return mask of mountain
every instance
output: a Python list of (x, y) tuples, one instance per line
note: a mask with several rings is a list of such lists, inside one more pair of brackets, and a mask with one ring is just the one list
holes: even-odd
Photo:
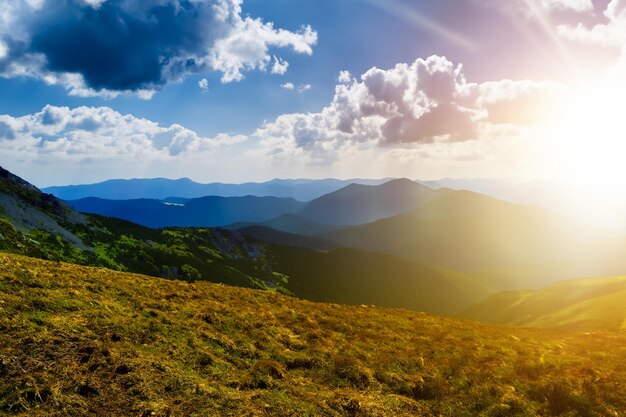
[(626, 334), (615, 332), (579, 332), (503, 327), (401, 310), (307, 302), (273, 293), (198, 282), (188, 283), (4, 254), (0, 254), (0, 327), (3, 337), (0, 346), (0, 414), (40, 417), (81, 416), (325, 416), (332, 417), (355, 416), (620, 416), (626, 408), (625, 386)]
[(562, 281), (538, 290), (512, 291), (499, 293), (471, 307), (461, 314), (462, 317), (489, 322), (508, 324), (517, 326), (570, 328), (590, 330), (598, 329), (617, 330), (626, 330), (626, 307), (624, 303), (626, 296), (626, 276), (604, 278), (582, 279)]
[(306, 220), (294, 214), (287, 214), (259, 223), (247, 223), (243, 222), (230, 224), (227, 228), (234, 230), (238, 230), (252, 226), (258, 226), (272, 229), (292, 234), (307, 236), (314, 236), (330, 232), (336, 230), (341, 227), (336, 226), (316, 223)]
[(79, 212), (96, 214), (123, 219), (149, 227), (157, 228), (162, 227), (212, 227), (223, 226), (237, 222), (262, 222), (287, 213), (293, 213), (299, 211), (305, 204), (291, 198), (265, 197), (246, 196), (242, 197), (219, 197), (212, 196), (185, 200), (181, 199), (169, 199), (164, 201), (147, 199), (129, 200), (107, 200), (91, 197), (79, 200), (68, 201), (69, 205)]
[(308, 201), (341, 188), (352, 183), (375, 185), (384, 183), (390, 179), (352, 179), (348, 180), (328, 179), (313, 180), (303, 179), (275, 179), (267, 182), (257, 183), (230, 184), (218, 183), (201, 184), (186, 178), (174, 180), (162, 178), (153, 179), (116, 179), (94, 184), (59, 186), (47, 187), (42, 190), (65, 200), (77, 200), (89, 197), (118, 200), (145, 199), (162, 200), (169, 197), (196, 198), (207, 196), (238, 197), (250, 195), (260, 197), (267, 196), (293, 198), (302, 201)]
[[(626, 246), (622, 239), (600, 234), (572, 223), (565, 222), (557, 216), (536, 207), (511, 204), (482, 195), (466, 191), (447, 191), (446, 193), (411, 212), (353, 228), (338, 230), (320, 236), (334, 241), (341, 245), (392, 254), (422, 263), (450, 268), (473, 273), (497, 270), (512, 271), (523, 270), (527, 272), (521, 285), (526, 287), (545, 285), (546, 280), (553, 281), (570, 277), (609, 275), (626, 270), (624, 263)], [(507, 283), (504, 288), (513, 288), (520, 283)]]
[[(263, 289), (318, 300), (347, 303), (367, 303), (453, 314), (495, 292), (463, 274), (440, 271), (388, 256), (355, 250), (322, 252), (306, 249), (270, 244), (235, 231), (216, 228), (177, 228), (153, 229), (123, 220), (95, 215), (80, 215), (53, 196), (43, 194), (29, 184), (16, 178), (6, 182), (4, 197), (0, 198), (0, 207), (5, 207), (4, 214), (0, 215), (0, 249), (32, 256), (189, 281), (204, 280), (238, 286)], [(57, 229), (45, 230), (35, 226), (18, 230), (14, 225), (20, 220), (11, 216), (14, 205), (21, 208), (20, 216), (38, 213), (48, 216)], [(329, 244), (321, 239), (290, 235), (272, 230), (262, 230), (262, 238), (267, 240), (306, 246)], [(80, 238), (78, 244), (65, 240), (63, 234)], [(137, 210), (148, 219), (151, 213), (146, 209)], [(19, 198), (16, 204), (2, 204)], [(310, 271), (319, 271), (323, 278)], [(71, 222), (74, 217), (82, 221)]]
[(335, 225), (358, 225), (408, 212), (430, 201), (446, 191), (435, 191), (408, 179), (396, 179), (377, 186), (353, 184), (331, 193), (327, 194), (312, 201), (297, 214), (300, 218), (317, 223)]

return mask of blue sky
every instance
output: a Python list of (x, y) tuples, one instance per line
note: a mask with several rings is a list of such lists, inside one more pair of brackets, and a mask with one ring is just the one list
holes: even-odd
[[(189, 177), (202, 181), (242, 181), (286, 177), (370, 177), (403, 176), (423, 178), (538, 175), (542, 174), (536, 143), (527, 139), (529, 128), (543, 121), (537, 114), (579, 86), (621, 65), (624, 40), (620, 38), (624, 10), (623, 1), (557, 0), (515, 0), (504, 4), (494, 0), (245, 0), (148, 0), (59, 0), (53, 9), (45, 5), (53, 0), (0, 0), (0, 164), (41, 185), (93, 182), (109, 178), (144, 177)], [(337, 78), (342, 69), (352, 75), (341, 83)], [(274, 65), (276, 61), (290, 64), (282, 69)], [(220, 18), (218, 6), (227, 14)]]

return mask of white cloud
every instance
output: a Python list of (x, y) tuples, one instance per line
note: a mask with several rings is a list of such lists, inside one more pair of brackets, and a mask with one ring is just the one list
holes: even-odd
[(205, 77), (198, 82), (198, 87), (205, 92), (209, 91), (208, 90), (208, 81)]
[[(480, 163), (502, 155), (506, 163), (492, 162), (501, 172), (513, 166), (506, 149), (519, 137), (527, 133), (538, 116), (532, 109), (542, 109), (542, 103), (559, 97), (562, 87), (555, 83), (505, 80), (473, 84), (465, 79), (463, 68), (440, 56), (432, 56), (409, 64), (399, 64), (387, 70), (372, 68), (350, 83), (336, 85), (333, 100), (319, 112), (284, 114), (260, 126), (251, 136), (222, 134), (207, 138), (180, 125), (162, 126), (155, 122), (130, 115), (123, 115), (107, 107), (83, 107), (73, 108), (47, 106), (39, 112), (21, 117), (0, 115), (0, 153), (12, 168), (20, 172), (28, 166), (45, 182), (65, 182), (76, 177), (100, 180), (115, 172), (118, 177), (169, 175), (188, 175), (192, 173), (229, 173), (240, 179), (260, 176), (329, 175), (407, 175), (411, 173), (428, 172), (444, 174), (435, 162), (446, 161), (445, 165), (480, 169)], [(285, 83), (280, 87), (296, 91), (306, 88), (306, 84)], [(68, 167), (87, 170), (85, 175), (70, 171)], [(235, 173), (231, 170), (234, 163), (239, 168)]]
[(207, 57), (208, 62), (210, 67), (223, 73), (222, 82), (226, 83), (243, 79), (243, 71), (256, 69), (265, 70), (271, 59), (267, 49), (271, 47), (291, 47), (296, 52), (311, 55), (313, 52), (312, 48), (317, 42), (317, 33), (309, 26), (303, 26), (298, 32), (292, 32), (281, 29), (274, 29), (273, 23), (266, 23), (259, 19), (248, 17), (242, 19), (240, 16), (241, 10), (239, 6), (234, 17), (228, 35), (217, 41)]
[(411, 64), (399, 64), (388, 70), (373, 68), (361, 76), (361, 82), (337, 85), (332, 103), (318, 113), (286, 114), (262, 126), (255, 132), (270, 155), (279, 159), (301, 158), (315, 164), (329, 164), (342, 157), (349, 150), (383, 147), (415, 148), (429, 145), (441, 147), (458, 142), (480, 140), (497, 136), (498, 131), (505, 129), (509, 132), (516, 129), (508, 126), (518, 126), (520, 130), (525, 124), (532, 124), (537, 114), (529, 110), (548, 98), (558, 97), (561, 91), (559, 84), (504, 80), (482, 84), (468, 83), (464, 78), (462, 65), (455, 65), (444, 57), (432, 56), (426, 59), (419, 59)]
[(302, 84), (298, 86), (298, 92), (302, 93), (307, 91), (311, 90), (312, 86), (311, 84)]
[(337, 78), (337, 82), (342, 84), (346, 84), (350, 82), (352, 80), (352, 76), (350, 72), (346, 70), (341, 70)]
[(273, 64), (271, 72), (273, 74), (284, 75), (287, 71), (289, 66), (289, 62), (275, 56), (273, 56), (274, 63)]
[(0, 41), (0, 60), (4, 59), (8, 54), (8, 47), (4, 43)]
[(557, 28), (560, 35), (572, 41), (601, 46), (606, 47), (626, 48), (626, 1), (622, 0), (611, 0), (603, 13), (608, 21), (604, 23), (597, 24), (589, 28), (582, 23), (574, 26), (561, 25)]
[(294, 90), (298, 92), (299, 93), (303, 93), (312, 89), (312, 85), (310, 84), (301, 84), (297, 86), (291, 82), (286, 82), (288, 83), (281, 84), (281, 88), (288, 90)]
[(166, 159), (180, 155), (188, 155), (213, 152), (223, 146), (229, 146), (247, 139), (242, 135), (233, 136), (221, 134), (213, 138), (202, 137), (196, 133), (177, 124), (166, 127), (152, 121), (129, 115), (123, 115), (107, 107), (79, 107), (72, 109), (47, 105), (39, 112), (21, 117), (0, 116), (0, 148), (4, 154), (23, 160), (42, 159), (47, 163), (53, 160), (61, 161), (70, 160), (78, 162), (88, 160), (101, 161), (114, 160), (118, 162), (126, 162), (143, 158), (149, 160)]

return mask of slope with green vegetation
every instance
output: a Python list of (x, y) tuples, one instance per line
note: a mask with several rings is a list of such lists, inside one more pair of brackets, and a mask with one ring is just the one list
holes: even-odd
[(519, 326), (542, 327), (559, 327), (594, 330), (592, 329), (626, 330), (626, 277), (618, 277), (583, 279), (562, 281), (538, 290), (514, 291), (499, 293), (471, 307), (460, 315), (464, 317), (478, 320)]
[(589, 333), (501, 327), (413, 312), (306, 302), (274, 293), (198, 282), (187, 283), (0, 253), (0, 326), (3, 336), (0, 346), (0, 414), (20, 416), (313, 416), (623, 416), (626, 405), (623, 389), (626, 383), (626, 334), (602, 332)]
[(371, 304), (384, 307), (405, 308), (439, 314), (456, 314), (473, 304), (496, 292), (494, 288), (485, 284), (480, 280), (461, 272), (426, 266), (389, 255), (346, 248), (337, 249), (324, 253), (293, 247), (273, 246), (272, 255), (276, 264), (280, 266), (280, 270), (292, 278), (285, 286), (291, 292), (299, 297), (309, 300), (347, 304)]

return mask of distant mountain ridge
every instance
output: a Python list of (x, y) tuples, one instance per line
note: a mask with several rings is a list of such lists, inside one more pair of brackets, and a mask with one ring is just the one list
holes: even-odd
[(403, 178), (392, 180), (380, 185), (375, 186), (359, 184), (353, 184), (318, 198), (312, 201), (298, 213), (299, 217), (315, 223), (337, 225), (360, 225), (411, 211), (445, 193), (445, 191), (436, 191), (408, 179)]
[(150, 227), (218, 227), (230, 225), (231, 230), (257, 224), (284, 232), (307, 235), (315, 235), (333, 230), (340, 226), (358, 225), (408, 212), (448, 192), (444, 190), (433, 190), (408, 179), (395, 179), (379, 185), (351, 184), (338, 190), (306, 203), (300, 202), (292, 198), (247, 196), (243, 197), (227, 197), (211, 196), (192, 199), (170, 198), (164, 200), (144, 199), (122, 200), (110, 200), (91, 197), (78, 200), (68, 200), (69, 204), (78, 211), (112, 217), (116, 217)]
[(164, 227), (214, 227), (223, 226), (237, 222), (262, 222), (289, 213), (294, 213), (300, 210), (306, 204), (290, 198), (245, 196), (241, 197), (224, 197), (210, 196), (186, 200), (172, 199), (163, 201), (148, 199), (124, 200), (107, 200), (92, 197), (68, 202), (76, 211), (119, 218), (149, 227), (157, 228)]
[(144, 199), (151, 199), (162, 200), (170, 197), (197, 198), (206, 196), (237, 197), (250, 195), (260, 197), (267, 196), (291, 198), (301, 201), (308, 201), (353, 183), (372, 185), (378, 185), (388, 181), (392, 178), (376, 179), (321, 179), (317, 180), (303, 179), (275, 179), (270, 181), (257, 183), (253, 182), (238, 184), (216, 183), (201, 184), (187, 178), (177, 179), (155, 178), (153, 179), (114, 179), (95, 184), (79, 185), (55, 186), (44, 188), (44, 192), (50, 193), (64, 200), (76, 200), (89, 197), (117, 200)]

